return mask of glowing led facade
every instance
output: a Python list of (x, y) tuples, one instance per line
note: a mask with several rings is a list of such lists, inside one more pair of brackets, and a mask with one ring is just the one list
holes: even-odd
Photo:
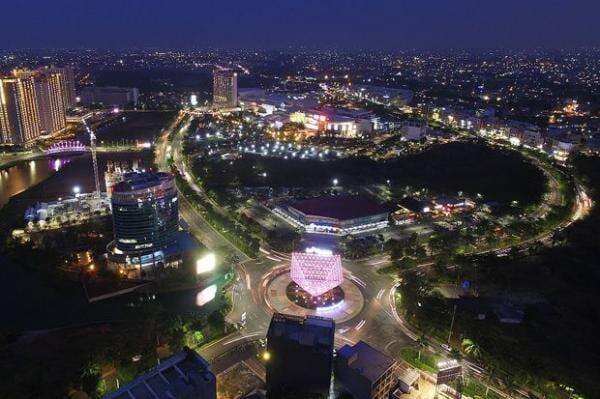
[(68, 90), (70, 86), (67, 81), (65, 69), (47, 67), (34, 70), (22, 69), (15, 69), (10, 77), (0, 77), (0, 142), (6, 144), (23, 144), (29, 143), (44, 135), (48, 135), (60, 131), (66, 127), (66, 110), (68, 106), (69, 97)]
[(313, 296), (318, 296), (340, 285), (343, 281), (343, 277), (341, 261), (341, 256), (321, 253), (307, 253), (293, 252), (291, 260), (291, 279), (295, 282), (303, 289)]

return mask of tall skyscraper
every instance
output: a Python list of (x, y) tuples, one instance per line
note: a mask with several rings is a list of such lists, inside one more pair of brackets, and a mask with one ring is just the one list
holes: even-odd
[(63, 97), (64, 97), (65, 107), (67, 109), (74, 107), (76, 104), (75, 76), (73, 67), (69, 66), (65, 66), (60, 68), (55, 68), (63, 74), (64, 80), (65, 89)]
[(237, 73), (229, 69), (223, 68), (215, 68), (213, 71), (213, 105), (218, 108), (222, 108), (237, 107), (238, 103)]
[(58, 132), (66, 127), (66, 116), (65, 95), (66, 87), (65, 76), (60, 70), (51, 68), (42, 68), (37, 70), (19, 69), (14, 70), (12, 76), (6, 77), (0, 77), (0, 142), (7, 144), (28, 144), (41, 136)]
[(74, 107), (76, 103), (76, 97), (74, 77), (74, 72), (72, 66), (67, 66), (59, 67), (51, 66), (38, 69), (37, 72), (55, 75), (61, 90), (61, 95), (65, 110)]
[(279, 398), (285, 395), (328, 395), (330, 386), (332, 371), (335, 328), (335, 322), (330, 319), (313, 316), (302, 317), (275, 313), (272, 318), (267, 334), (267, 349), (269, 356), (266, 369), (266, 379), (269, 398)]

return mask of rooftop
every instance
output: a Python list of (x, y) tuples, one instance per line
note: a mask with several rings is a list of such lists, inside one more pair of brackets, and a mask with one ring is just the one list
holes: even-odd
[(399, 201), (399, 205), (404, 208), (409, 210), (410, 211), (415, 213), (419, 213), (423, 212), (425, 205), (423, 202), (418, 200), (413, 197), (405, 197)]
[(113, 188), (113, 192), (126, 192), (140, 190), (156, 186), (167, 180), (172, 179), (172, 175), (165, 172), (159, 172), (155, 173), (149, 172), (131, 172), (123, 174), (123, 180), (115, 185)]
[(131, 399), (182, 398), (195, 397), (200, 399), (207, 398), (205, 392), (215, 388), (215, 375), (209, 371), (209, 365), (204, 359), (191, 349), (186, 349), (165, 360), (151, 370), (112, 393), (105, 396), (104, 399)]
[(321, 216), (341, 220), (345, 220), (385, 213), (389, 211), (386, 207), (368, 197), (362, 196), (357, 196), (344, 195), (340, 196), (327, 196), (319, 197), (298, 201), (289, 206), (307, 215)]
[(346, 363), (347, 367), (353, 369), (373, 383), (375, 383), (395, 362), (395, 360), (372, 347), (364, 341), (360, 341), (353, 346), (345, 345), (338, 350), (338, 359), (342, 360)]
[(334, 343), (335, 326), (335, 322), (331, 319), (314, 316), (296, 316), (277, 313), (273, 315), (268, 332), (268, 338), (277, 337), (284, 337), (292, 341), (296, 341), (298, 344), (310, 347), (318, 346), (333, 347)]

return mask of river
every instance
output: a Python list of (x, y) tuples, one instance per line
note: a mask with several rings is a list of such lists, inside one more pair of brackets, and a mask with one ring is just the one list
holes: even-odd
[(71, 161), (72, 157), (43, 157), (28, 161), (21, 161), (7, 168), (0, 170), (0, 208), (7, 204), (11, 197), (25, 191), (31, 187), (45, 180), (57, 172)]
[[(83, 193), (93, 191), (94, 185), (92, 164), (90, 154), (76, 154), (63, 156), (43, 156), (33, 160), (21, 161), (7, 168), (0, 170), (0, 208), (4, 207), (12, 199), (22, 205), (30, 206), (39, 201), (51, 201), (61, 197), (73, 194), (73, 188), (78, 185)], [(104, 171), (108, 162), (129, 162), (136, 160), (141, 167), (152, 167), (152, 151), (139, 152), (99, 153), (98, 159), (101, 187), (104, 191)]]
[[(78, 283), (72, 282), (64, 283), (60, 290), (22, 270), (9, 268), (0, 274), (6, 281), (11, 281), (10, 285), (0, 292), (0, 303), (9, 304), (4, 310), (5, 317), (0, 322), (0, 328), (45, 329), (101, 321), (111, 321), (134, 320), (142, 316), (140, 310), (144, 303), (156, 301), (160, 306), (168, 310), (170, 314), (182, 314), (192, 312), (207, 314), (221, 306), (223, 297), (218, 290), (213, 291), (197, 288), (151, 295), (133, 293), (125, 296), (88, 305), (83, 292)], [(82, 193), (94, 190), (93, 170), (90, 154), (76, 154), (68, 156), (45, 156), (32, 160), (22, 161), (0, 171), (0, 208), (4, 208), (4, 218), (12, 219), (7, 224), (15, 227), (24, 225), (23, 211), (28, 207), (39, 201), (50, 201), (72, 194), (74, 186), (80, 186)], [(153, 151), (129, 153), (98, 153), (98, 160), (102, 188), (104, 191), (103, 174), (108, 162), (129, 162), (136, 160), (140, 167), (152, 167)]]

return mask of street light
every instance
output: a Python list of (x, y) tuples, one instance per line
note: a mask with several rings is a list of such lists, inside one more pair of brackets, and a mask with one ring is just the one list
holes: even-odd
[(214, 253), (208, 253), (203, 257), (197, 260), (196, 265), (196, 273), (197, 275), (206, 273), (214, 270), (216, 266), (216, 257)]
[(268, 351), (264, 351), (266, 352), (263, 352), (262, 357), (264, 361), (269, 361), (271, 357), (271, 355)]
[(332, 180), (333, 186), (337, 186), (339, 182), (337, 178), (335, 178)]
[(76, 197), (80, 194), (81, 190), (80, 186), (77, 185), (73, 187), (73, 193), (74, 193)]

